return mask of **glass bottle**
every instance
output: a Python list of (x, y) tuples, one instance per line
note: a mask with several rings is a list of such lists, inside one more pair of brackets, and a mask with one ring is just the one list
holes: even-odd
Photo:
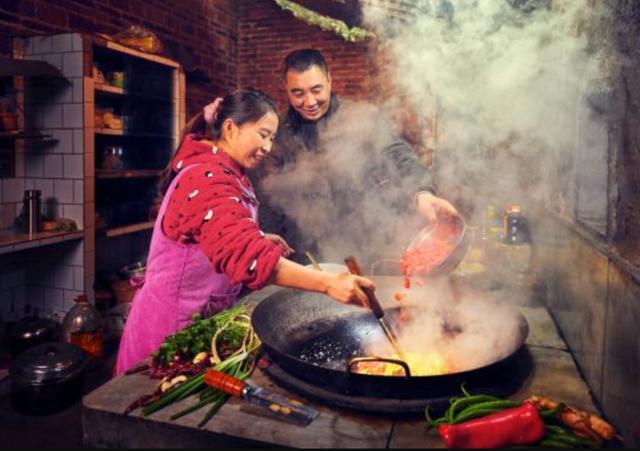
[(79, 295), (75, 300), (76, 304), (65, 316), (63, 322), (63, 337), (64, 341), (74, 344), (84, 350), (88, 355), (90, 359), (90, 367), (97, 367), (102, 361), (104, 350), (104, 337), (102, 319), (101, 315), (94, 306), (89, 303), (86, 295)]

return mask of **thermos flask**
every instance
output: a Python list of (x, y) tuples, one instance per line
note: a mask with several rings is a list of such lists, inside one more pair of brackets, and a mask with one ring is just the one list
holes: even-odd
[(40, 227), (41, 213), (41, 190), (29, 189), (24, 192), (23, 206), (24, 210), (24, 222), (25, 232), (29, 234), (34, 234), (38, 232)]

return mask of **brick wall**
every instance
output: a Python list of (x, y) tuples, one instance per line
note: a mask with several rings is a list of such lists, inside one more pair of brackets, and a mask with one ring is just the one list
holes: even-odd
[(77, 32), (114, 34), (123, 30), (132, 24), (141, 25), (156, 33), (165, 45), (165, 55), (181, 62), (187, 69), (199, 67), (211, 79), (211, 83), (195, 82), (187, 72), (187, 116), (198, 111), (204, 103), (214, 96), (235, 87), (237, 83), (238, 39), (238, 0), (188, 0), (174, 1), (152, 0), (85, 0), (81, 1), (61, 0), (0, 0), (0, 54), (8, 55), (10, 51), (10, 36), (30, 36), (40, 34), (50, 34), (70, 31)]
[(246, 0), (241, 3), (239, 13), (240, 20), (239, 29), (240, 41), (238, 53), (238, 83), (243, 86), (252, 86), (262, 89), (276, 98), (282, 108), (286, 105), (286, 97), (279, 81), (280, 66), (286, 54), (295, 49), (306, 47), (316, 48), (324, 54), (332, 74), (334, 91), (346, 97), (362, 99), (368, 97), (373, 78), (368, 49), (371, 44), (367, 41), (355, 43), (347, 42), (332, 32), (323, 31), (316, 27), (308, 25), (277, 6), (273, 1), (257, 0)]

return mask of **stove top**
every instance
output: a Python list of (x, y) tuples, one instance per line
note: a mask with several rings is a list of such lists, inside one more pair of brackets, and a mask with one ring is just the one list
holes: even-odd
[[(423, 415), (426, 406), (430, 405), (430, 412), (434, 414), (443, 412), (449, 405), (450, 397), (460, 396), (461, 392), (444, 394), (439, 397), (403, 399), (352, 395), (331, 390), (328, 384), (321, 386), (312, 383), (285, 370), (266, 353), (263, 353), (258, 365), (276, 384), (308, 399), (336, 407), (348, 409), (366, 413), (399, 416), (408, 416)], [(497, 378), (472, 387), (465, 386), (473, 394), (488, 394), (501, 397), (507, 397), (518, 389), (532, 370), (533, 362), (531, 355), (524, 346), (511, 360)]]

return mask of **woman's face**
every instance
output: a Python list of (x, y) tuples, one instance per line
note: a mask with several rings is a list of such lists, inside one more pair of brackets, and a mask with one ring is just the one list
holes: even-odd
[(278, 126), (278, 118), (276, 114), (270, 111), (261, 117), (258, 121), (237, 126), (234, 122), (229, 119), (223, 125), (223, 139), (227, 145), (224, 147), (228, 154), (237, 164), (246, 169), (250, 169), (256, 167), (268, 154), (271, 150), (273, 142)]

